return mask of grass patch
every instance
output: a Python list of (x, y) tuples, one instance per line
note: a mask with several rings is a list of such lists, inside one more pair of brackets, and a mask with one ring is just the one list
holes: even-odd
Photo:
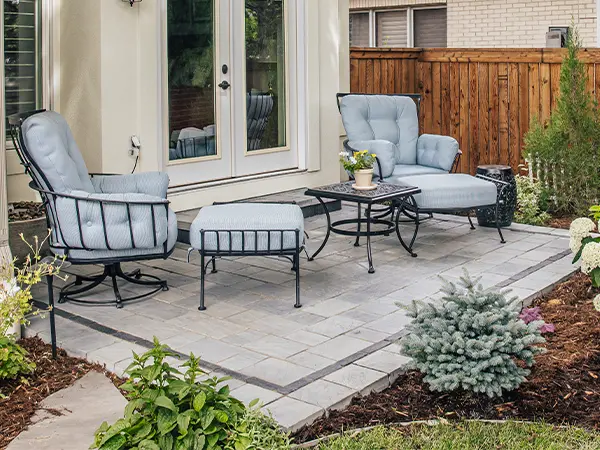
[(398, 429), (381, 427), (355, 436), (342, 436), (321, 445), (318, 450), (401, 450), (415, 449), (424, 450), (489, 450), (588, 450), (600, 448), (600, 434), (589, 432), (575, 428), (557, 428), (543, 424), (522, 424), (511, 422), (504, 424), (491, 424), (476, 422), (467, 422), (457, 425), (419, 426)]

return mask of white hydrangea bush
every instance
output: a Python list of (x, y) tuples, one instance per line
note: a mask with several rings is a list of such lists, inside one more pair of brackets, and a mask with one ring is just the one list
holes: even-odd
[(569, 230), (570, 240), (570, 249), (575, 255), (573, 261), (574, 264), (581, 259), (581, 268), (582, 272), (590, 276), (594, 287), (600, 287), (600, 238), (592, 236), (592, 233), (597, 230), (596, 222), (588, 218), (578, 218), (572, 222)]
[(432, 390), (443, 392), (463, 390), (486, 394), (490, 397), (501, 396), (504, 392), (516, 389), (528, 377), (536, 355), (546, 350), (538, 345), (545, 342), (540, 331), (544, 321), (534, 321), (527, 324), (520, 319), (521, 303), (517, 297), (509, 298), (506, 292), (496, 292), (484, 289), (465, 272), (458, 285), (446, 282), (443, 290), (444, 294), (441, 305), (414, 303), (408, 309), (412, 322), (407, 328), (407, 334), (400, 342), (403, 354), (411, 358), (413, 367), (424, 374), (424, 380)]

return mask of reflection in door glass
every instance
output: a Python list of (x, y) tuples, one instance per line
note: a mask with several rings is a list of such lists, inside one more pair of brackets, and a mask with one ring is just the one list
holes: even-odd
[(286, 106), (285, 31), (284, 0), (246, 0), (245, 4), (246, 52), (246, 74), (247, 92), (246, 96), (247, 124), (247, 150), (252, 151), (286, 146)]
[(169, 160), (175, 160), (216, 155), (216, 146), (214, 60), (215, 33), (214, 28), (214, 0), (168, 0), (168, 77), (169, 99)]

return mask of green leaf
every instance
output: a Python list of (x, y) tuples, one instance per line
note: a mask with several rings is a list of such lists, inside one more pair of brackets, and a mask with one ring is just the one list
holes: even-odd
[(100, 445), (99, 450), (119, 450), (125, 445), (127, 441), (125, 436), (121, 434), (118, 434), (113, 436)]
[(218, 440), (218, 435), (214, 434), (207, 436), (207, 439), (209, 448), (212, 447), (214, 447)]
[(592, 281), (593, 286), (597, 288), (600, 287), (600, 268), (595, 268), (590, 274)]
[(193, 403), (193, 407), (196, 412), (200, 412), (204, 406), (206, 402), (206, 394), (203, 392), (201, 392), (194, 398)]
[(148, 437), (152, 431), (152, 426), (144, 419), (139, 428), (135, 433), (133, 436), (133, 440), (136, 441), (140, 441), (143, 439)]
[(158, 444), (155, 442), (151, 440), (144, 440), (138, 445), (138, 449), (141, 450), (161, 450)]
[(199, 433), (196, 437), (197, 448), (199, 449), (203, 449), (205, 445), (206, 441), (206, 437), (204, 435), (200, 434)]
[(587, 244), (591, 242), (595, 242), (594, 238), (588, 236), (582, 240), (581, 245), (577, 253), (576, 253), (572, 262), (574, 264), (580, 259), (584, 248)]
[(253, 400), (249, 403), (249, 407), (252, 408), (258, 404), (261, 401), (257, 398)]
[(102, 440), (99, 445), (100, 449), (104, 447), (102, 446), (115, 436), (120, 434), (123, 430), (127, 429), (130, 425), (128, 421), (124, 419), (120, 419), (108, 429)]
[(168, 433), (174, 429), (177, 424), (177, 413), (165, 408), (158, 409), (157, 418), (157, 426), (160, 434), (164, 435)]
[(158, 440), (160, 450), (173, 450), (174, 444), (174, 439), (172, 435), (170, 434), (165, 434), (167, 435), (160, 436)]
[(215, 417), (214, 413), (212, 411), (208, 411), (202, 418), (201, 421), (201, 425), (204, 430), (208, 429), (208, 428), (212, 423)]
[(186, 411), (185, 413), (179, 414), (177, 418), (177, 422), (180, 434), (184, 436), (187, 434), (191, 418), (190, 411)]
[(128, 419), (132, 416), (135, 411), (140, 409), (147, 403), (142, 399), (134, 399), (129, 402), (125, 408), (124, 415), (126, 419)]
[(223, 423), (227, 423), (229, 419), (229, 418), (228, 414), (223, 411), (217, 410), (214, 413), (215, 417), (219, 422)]
[(154, 366), (149, 366), (143, 369), (141, 373), (141, 376), (146, 380), (151, 382), (157, 379), (161, 371), (161, 366), (157, 366), (153, 365)]
[(178, 409), (171, 400), (167, 397), (163, 395), (162, 395), (158, 397), (157, 397), (154, 403), (157, 406), (163, 407), (175, 412), (178, 412)]
[(169, 384), (168, 390), (171, 395), (177, 395), (179, 400), (181, 400), (187, 396), (191, 390), (191, 386), (187, 383), (183, 381), (179, 380), (171, 380)]

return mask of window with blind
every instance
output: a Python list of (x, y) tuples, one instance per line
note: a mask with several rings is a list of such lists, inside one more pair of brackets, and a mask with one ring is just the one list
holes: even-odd
[(401, 11), (394, 11), (376, 12), (376, 39), (377, 47), (407, 47), (407, 13), (406, 9)]
[(37, 109), (41, 106), (41, 62), (40, 29), (41, 21), (40, 6), (41, 0), (4, 0), (4, 40), (5, 62), (5, 111), (7, 116), (15, 113)]
[(366, 13), (354, 13), (350, 14), (350, 46), (361, 47), (370, 47), (370, 15), (367, 11)]
[(438, 9), (430, 9), (414, 10), (413, 14), (414, 34), (414, 46), (423, 48), (432, 47), (447, 47), (447, 19), (445, 7)]

